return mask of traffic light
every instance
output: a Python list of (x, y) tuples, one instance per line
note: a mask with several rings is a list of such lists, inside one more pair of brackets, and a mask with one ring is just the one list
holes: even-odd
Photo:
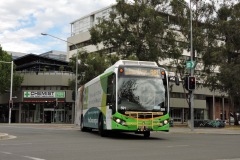
[(194, 90), (196, 87), (196, 78), (193, 76), (186, 76), (184, 79), (184, 85), (185, 89), (190, 90)]
[(188, 79), (188, 90), (194, 90), (196, 87), (196, 78), (193, 76), (189, 76)]

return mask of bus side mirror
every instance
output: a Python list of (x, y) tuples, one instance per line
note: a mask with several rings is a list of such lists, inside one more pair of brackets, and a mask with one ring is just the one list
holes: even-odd
[(175, 83), (178, 87), (180, 83), (179, 84), (179, 79), (176, 75), (175, 78)]
[(113, 109), (113, 108), (112, 104), (108, 103), (107, 105), (109, 106), (109, 109)]

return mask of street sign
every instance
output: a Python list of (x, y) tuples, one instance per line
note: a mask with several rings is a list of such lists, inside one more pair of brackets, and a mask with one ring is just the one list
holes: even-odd
[(195, 61), (186, 61), (186, 68), (187, 68), (191, 69), (195, 67)]

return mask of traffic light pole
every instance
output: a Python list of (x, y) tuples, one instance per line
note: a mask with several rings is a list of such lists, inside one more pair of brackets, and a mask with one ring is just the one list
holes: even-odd
[[(192, 31), (193, 33), (192, 22), (192, 0), (190, 0), (189, 4), (190, 18), (190, 46), (191, 44), (190, 55), (191, 59), (190, 64), (190, 76), (193, 77), (194, 75), (194, 70), (195, 66), (191, 66), (193, 65), (194, 56), (193, 51), (193, 35)], [(194, 99), (194, 89), (191, 90), (189, 90), (189, 102), (190, 118), (189, 116), (190, 120), (189, 122), (188, 120), (188, 124), (190, 127), (192, 132), (194, 128), (194, 101), (193, 103)], [(179, 2), (184, 5), (186, 5), (180, 1), (177, 2)]]
[[(189, 90), (190, 99), (189, 104), (189, 105), (191, 112), (191, 121), (190, 123), (191, 131), (195, 130), (194, 129), (194, 90)], [(193, 61), (193, 38), (192, 29), (193, 31), (192, 26), (192, 13), (191, 0), (190, 1), (190, 30), (191, 34), (190, 32), (191, 49), (191, 61)], [(194, 67), (190, 69), (190, 76), (194, 76)]]
[(192, 132), (194, 129), (194, 102), (193, 104), (194, 98), (194, 91), (193, 90), (189, 90), (190, 99), (189, 103), (190, 113), (190, 126)]

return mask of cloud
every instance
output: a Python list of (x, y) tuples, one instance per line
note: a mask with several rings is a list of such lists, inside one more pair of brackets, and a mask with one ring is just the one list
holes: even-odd
[(70, 23), (75, 20), (79, 18), (92, 12), (115, 3), (115, 0), (37, 0), (8, 0), (0, 3), (0, 19), (1, 23), (0, 28), (0, 43), (3, 49), (9, 51), (21, 52), (28, 53), (37, 53), (37, 54), (49, 51), (50, 50), (61, 50), (66, 51), (66, 44), (61, 42), (41, 36), (40, 33), (44, 32), (58, 36), (67, 39), (70, 35), (71, 28)]

